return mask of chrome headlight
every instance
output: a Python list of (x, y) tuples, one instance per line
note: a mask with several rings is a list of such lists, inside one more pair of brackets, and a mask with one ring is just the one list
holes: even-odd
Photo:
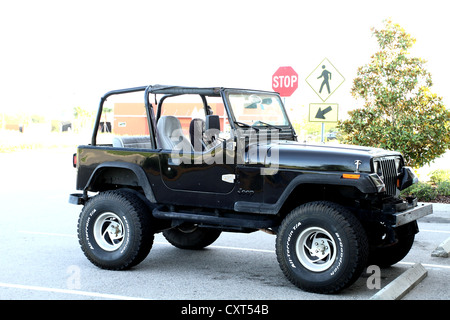
[(373, 162), (374, 172), (375, 173), (382, 179), (383, 179), (383, 172), (382, 167), (380, 161), (377, 160)]

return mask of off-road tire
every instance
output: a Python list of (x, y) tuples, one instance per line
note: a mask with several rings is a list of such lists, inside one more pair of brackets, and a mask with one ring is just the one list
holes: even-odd
[[(368, 265), (376, 265), (382, 268), (386, 268), (402, 260), (410, 251), (413, 245), (417, 228), (416, 221), (414, 221), (396, 228), (395, 231), (396, 243), (384, 245), (379, 239), (374, 239), (371, 242), (369, 238), (369, 243), (372, 242), (370, 248)], [(385, 236), (383, 232), (378, 232), (378, 238)]]
[(138, 264), (144, 260), (150, 252), (153, 242), (154, 234), (151, 228), (151, 215), (144, 201), (136, 194), (128, 190), (115, 190), (109, 191), (101, 192), (86, 203), (81, 212), (78, 223), (78, 236), (80, 245), (82, 250), (88, 259), (95, 265), (101, 268), (111, 270), (121, 270), (128, 269)]
[(349, 286), (358, 279), (366, 266), (368, 257), (368, 242), (366, 234), (359, 220), (350, 212), (343, 207), (334, 203), (321, 201), (304, 204), (298, 207), (289, 213), (283, 221), (277, 234), (276, 247), (277, 258), (280, 266), (287, 279), (302, 290), (317, 293), (336, 293)]
[(221, 231), (217, 229), (202, 228), (195, 225), (190, 224), (186, 224), (174, 228), (163, 231), (163, 234), (167, 241), (176, 247), (182, 249), (186, 249), (197, 250), (202, 249), (210, 245), (217, 240), (221, 233)]

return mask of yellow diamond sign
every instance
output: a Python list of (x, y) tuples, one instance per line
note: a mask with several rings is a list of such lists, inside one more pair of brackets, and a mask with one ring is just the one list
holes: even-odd
[(312, 72), (306, 79), (306, 81), (311, 88), (313, 89), (324, 103), (338, 88), (345, 80), (345, 79), (342, 75), (326, 57)]

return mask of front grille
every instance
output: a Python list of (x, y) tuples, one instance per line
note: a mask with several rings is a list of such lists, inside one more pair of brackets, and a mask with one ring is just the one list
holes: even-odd
[(390, 195), (395, 196), (397, 192), (397, 179), (399, 170), (396, 166), (396, 162), (394, 158), (385, 158), (378, 160), (380, 166), (379, 171), (380, 178), (382, 179), (386, 187), (386, 193)]

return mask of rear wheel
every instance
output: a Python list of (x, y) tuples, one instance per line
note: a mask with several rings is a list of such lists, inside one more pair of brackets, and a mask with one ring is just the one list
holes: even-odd
[(79, 242), (84, 253), (89, 260), (95, 265), (103, 269), (118, 270), (127, 269), (140, 263), (148, 254), (152, 246), (154, 236), (151, 229), (150, 216), (146, 205), (140, 197), (132, 192), (123, 190), (110, 191), (102, 192), (93, 198), (89, 200), (83, 208), (79, 218), (78, 227), (78, 232)]
[(347, 287), (359, 278), (367, 263), (368, 251), (368, 241), (364, 230), (359, 221), (346, 209), (334, 203), (321, 201), (304, 204), (295, 209), (283, 220), (277, 236), (276, 247), (277, 258), (281, 268), (287, 278), (295, 285), (305, 291), (320, 293), (335, 293)]
[(178, 248), (185, 249), (189, 249), (196, 250), (201, 249), (210, 245), (217, 240), (221, 233), (221, 231), (217, 229), (201, 228), (196, 225), (192, 224), (183, 224), (179, 226), (168, 230), (163, 231), (164, 237), (173, 245)]

